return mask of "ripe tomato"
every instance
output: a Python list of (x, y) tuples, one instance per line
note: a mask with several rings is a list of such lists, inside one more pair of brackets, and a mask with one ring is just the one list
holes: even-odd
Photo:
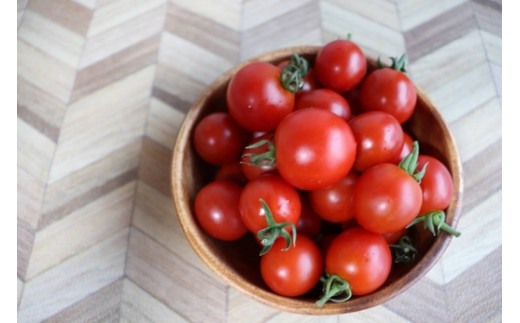
[(310, 191), (309, 194), (309, 200), (314, 210), (320, 217), (329, 222), (338, 223), (345, 222), (354, 218), (353, 201), (353, 196), (355, 184), (357, 182), (358, 176), (356, 172), (350, 172), (348, 175), (336, 183), (323, 189)]
[(277, 167), (280, 174), (287, 182), (297, 188), (304, 190), (314, 190), (324, 188), (337, 182), (349, 173), (355, 160), (356, 148), (356, 143), (351, 129), (347, 122), (331, 112), (314, 108), (308, 108), (294, 111), (281, 121), (275, 132), (274, 140)]
[(427, 164), (426, 171), (420, 183), (422, 191), (423, 199), (422, 205), (420, 211), (421, 215), (434, 211), (445, 210), (449, 205), (453, 196), (454, 187), (452, 178), (450, 173), (444, 164), (434, 157), (419, 154), (417, 163), (420, 170)]
[(311, 205), (307, 192), (301, 191), (300, 194), (300, 199), (302, 204), (302, 208), (301, 215), (296, 227), (298, 234), (302, 234), (312, 238), (318, 236), (321, 230), (322, 226), (322, 220), (314, 210)]
[(250, 134), (238, 125), (228, 113), (222, 112), (215, 112), (206, 116), (197, 123), (194, 130), (194, 147), (199, 156), (207, 162), (216, 165), (222, 165), (237, 160), (242, 152), (244, 146), (249, 139)]
[(383, 111), (391, 114), (402, 124), (411, 116), (415, 108), (417, 96), (414, 84), (410, 80), (403, 72), (389, 68), (382, 68), (374, 71), (367, 76), (361, 85), (360, 98), (361, 107), (365, 111)]
[(242, 67), (232, 78), (227, 88), (226, 98), (229, 111), (231, 115), (242, 127), (251, 131), (269, 131), (274, 130), (282, 118), (294, 109), (295, 94), (283, 87), (280, 79), (281, 75), (281, 70), (273, 64), (262, 62), (253, 62)]
[(383, 234), (397, 231), (407, 226), (419, 213), (422, 203), (422, 190), (418, 183), (412, 176), (395, 164), (387, 163), (383, 163), (371, 167), (362, 173), (357, 182), (354, 192), (354, 209), (355, 217), (359, 225), (368, 230), (377, 233)]
[(364, 295), (373, 292), (385, 282), (389, 275), (392, 264), (392, 256), (390, 248), (385, 240), (381, 235), (367, 231), (361, 228), (352, 228), (341, 233), (331, 243), (327, 251), (325, 263), (325, 269), (328, 274), (332, 275), (336, 275), (349, 283), (352, 295)]
[(304, 235), (299, 235), (295, 246), (286, 251), (281, 251), (285, 246), (283, 240), (277, 240), (270, 251), (263, 256), (260, 261), (260, 269), (262, 278), (269, 288), (276, 293), (283, 296), (293, 297), (303, 295), (312, 289), (319, 281), (324, 268), (322, 254), (316, 244), (309, 238)]
[(295, 109), (300, 109), (312, 107), (327, 110), (337, 115), (347, 121), (349, 121), (351, 117), (351, 113), (349, 104), (345, 98), (338, 93), (332, 90), (324, 88), (319, 88), (321, 89), (316, 89), (303, 94), (297, 99), (295, 105)]
[(252, 181), (248, 182), (243, 189), (240, 197), (239, 206), (240, 214), (245, 225), (249, 230), (255, 234), (260, 230), (267, 227), (266, 215), (265, 210), (260, 201), (262, 198), (268, 206), (272, 214), (274, 219), (277, 223), (290, 222), (296, 226), (301, 215), (301, 201), (297, 190), (283, 180), (280, 176), (268, 174), (259, 177)]
[(214, 181), (206, 185), (197, 193), (194, 204), (195, 206), (195, 216), (197, 221), (204, 231), (211, 236), (220, 240), (229, 241), (237, 240), (246, 234), (248, 231), (241, 218), (238, 206), (242, 189), (238, 184), (228, 181)]
[(366, 58), (363, 52), (354, 42), (344, 39), (340, 39), (328, 43), (321, 48), (318, 52), (315, 59), (314, 68), (315, 74), (318, 81), (322, 86), (340, 92), (345, 92), (357, 86), (363, 79), (366, 73), (367, 65)]
[(241, 186), (243, 186), (247, 183), (248, 179), (247, 179), (242, 171), (239, 161), (234, 161), (223, 165), (220, 167), (215, 175), (214, 181), (218, 181), (221, 180), (225, 180), (237, 183)]
[(403, 131), (401, 126), (397, 120), (391, 115), (387, 113), (379, 111), (369, 111), (356, 116), (349, 123), (358, 144), (357, 146), (356, 159), (354, 163), (354, 169), (361, 172), (374, 165), (379, 163), (390, 162), (396, 159), (403, 147)]
[[(243, 153), (241, 159), (241, 169), (245, 176), (249, 180), (253, 180), (260, 176), (264, 174), (277, 174), (276, 163), (255, 165), (252, 161), (252, 156), (262, 154), (270, 151), (268, 142), (260, 146), (251, 148), (246, 148)], [(253, 138), (248, 144), (247, 147), (254, 145), (262, 141), (267, 140), (271, 140), (273, 136), (273, 132), (269, 132)], [(259, 162), (263, 162), (262, 160)]]
[(399, 164), (406, 156), (412, 152), (414, 139), (407, 133), (403, 131), (403, 146), (399, 155), (391, 162), (395, 164)]

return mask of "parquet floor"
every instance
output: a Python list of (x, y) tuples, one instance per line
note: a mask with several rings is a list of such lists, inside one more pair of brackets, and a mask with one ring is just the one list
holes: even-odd
[[(502, 0), (286, 0), (282, 1), (264, 0), (18, 0), (17, 59), (17, 158), (18, 322), (27, 322), (265, 322), (497, 322), (502, 320), (502, 159), (502, 58)], [(438, 104), (456, 139), (463, 162), (465, 187), (463, 213), (458, 229), (464, 234), (452, 242), (439, 263), (417, 285), (383, 305), (352, 314), (326, 317), (312, 317), (281, 312), (261, 305), (225, 285), (209, 271), (192, 251), (178, 225), (169, 192), (168, 167), (177, 131), (188, 108), (207, 85), (238, 62), (273, 49), (296, 45), (320, 45), (351, 32), (368, 56), (409, 54), (409, 75)]]

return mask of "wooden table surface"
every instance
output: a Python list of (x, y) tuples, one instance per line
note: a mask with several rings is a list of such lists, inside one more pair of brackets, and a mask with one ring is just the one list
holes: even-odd
[[(144, 322), (389, 322), (494, 322), (502, 320), (502, 120), (502, 22), (502, 0), (360, 0), (350, 1), (328, 0), (283, 1), (261, 0), (18, 0), (17, 65), (17, 155), (18, 322), (96, 322), (117, 321)], [(179, 227), (169, 192), (168, 167), (176, 135), (187, 109), (207, 85), (235, 64), (272, 49), (297, 45), (320, 45), (349, 33), (368, 55), (396, 56), (409, 53), (409, 77), (427, 92), (440, 108), (456, 139), (464, 169), (464, 203), (458, 229), (463, 235), (453, 240), (440, 261), (419, 283), (385, 304), (357, 313), (325, 317), (315, 317), (281, 312), (258, 303), (220, 281), (196, 256)]]

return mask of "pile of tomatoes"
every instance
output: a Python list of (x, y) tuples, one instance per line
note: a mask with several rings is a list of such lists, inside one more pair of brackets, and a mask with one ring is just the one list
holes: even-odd
[[(444, 222), (444, 212), (453, 197), (453, 181), (447, 168), (435, 157), (419, 153), (419, 143), (401, 127), (413, 114), (417, 99), (415, 87), (405, 73), (404, 64), (406, 57), (392, 58), (392, 66), (383, 66), (369, 71), (365, 55), (355, 43), (347, 39), (339, 39), (321, 47), (312, 64), (297, 54), (277, 65), (265, 62), (251, 62), (239, 69), (229, 82), (226, 95), (227, 110), (206, 115), (197, 124), (193, 133), (193, 144), (198, 155), (209, 164), (219, 166), (214, 179), (201, 188), (194, 201), (195, 216), (201, 228), (210, 236), (225, 241), (236, 241), (251, 232), (259, 244), (260, 271), (265, 284), (276, 294), (291, 297), (304, 295), (321, 283), (324, 295), (317, 302), (318, 307), (329, 301), (339, 302), (375, 291), (385, 282), (395, 261), (413, 260), (414, 248), (406, 234), (411, 225), (421, 221), (435, 236), (441, 229), (455, 235), (460, 234)], [(406, 249), (399, 249), (399, 243), (406, 245)]]

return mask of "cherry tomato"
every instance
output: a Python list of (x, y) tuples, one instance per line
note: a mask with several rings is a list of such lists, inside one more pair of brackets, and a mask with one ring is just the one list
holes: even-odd
[(391, 162), (395, 164), (399, 164), (406, 156), (412, 152), (414, 139), (407, 133), (403, 131), (403, 146), (399, 155)]
[(263, 256), (260, 261), (260, 269), (262, 278), (271, 290), (280, 295), (284, 296), (293, 297), (303, 295), (312, 289), (319, 281), (324, 267), (322, 255), (316, 244), (309, 238), (304, 235), (298, 235), (296, 245), (286, 251), (281, 251), (285, 246), (284, 240), (279, 239), (275, 242), (271, 250)]
[(333, 184), (338, 181), (349, 173), (355, 160), (356, 148), (356, 143), (351, 129), (347, 122), (331, 112), (314, 108), (308, 108), (294, 111), (281, 121), (275, 132), (274, 140), (277, 167), (280, 174), (287, 182), (297, 188), (304, 190), (314, 190), (324, 188)]
[(449, 205), (453, 196), (454, 187), (452, 178), (450, 173), (444, 164), (434, 157), (420, 154), (418, 157), (418, 169), (422, 169), (427, 164), (426, 171), (420, 183), (421, 188), (422, 190), (423, 200), (420, 212), (421, 215), (434, 211), (445, 210)]
[(392, 264), (392, 256), (391, 251), (386, 241), (381, 235), (367, 231), (361, 228), (352, 228), (341, 233), (333, 240), (328, 249), (326, 256), (325, 268), (327, 273), (331, 275), (337, 275), (349, 283), (352, 295), (364, 295), (372, 292), (379, 288), (385, 282), (389, 275)]
[(294, 110), (295, 95), (291, 92), (283, 87), (280, 79), (281, 75), (281, 70), (273, 64), (262, 62), (254, 62), (246, 65), (239, 69), (232, 78), (227, 88), (226, 98), (229, 111), (231, 115), (242, 127), (251, 131), (269, 131), (274, 130), (282, 118)]
[(248, 230), (242, 221), (239, 211), (239, 201), (242, 189), (238, 184), (228, 181), (214, 181), (204, 186), (197, 194), (195, 198), (195, 216), (197, 221), (204, 231), (211, 236), (220, 240), (229, 241), (237, 240), (246, 234)]
[(403, 228), (403, 229), (393, 232), (387, 233), (382, 235), (389, 245), (397, 243), (401, 237), (403, 237), (406, 233), (407, 235), (408, 230), (407, 228)]
[(422, 203), (422, 190), (417, 181), (405, 171), (394, 164), (388, 163), (383, 163), (371, 167), (362, 173), (357, 182), (354, 192), (354, 209), (355, 217), (360, 226), (372, 232), (383, 234), (397, 231), (407, 226), (419, 213)]
[(260, 230), (266, 228), (267, 224), (265, 210), (260, 201), (262, 198), (268, 206), (276, 223), (289, 222), (296, 226), (301, 215), (301, 201), (297, 190), (283, 180), (280, 176), (268, 174), (259, 177), (252, 181), (248, 182), (243, 189), (240, 197), (239, 206), (240, 214), (244, 223), (249, 230), (255, 234)]
[[(253, 180), (260, 176), (264, 174), (277, 174), (276, 163), (265, 165), (254, 165), (252, 162), (252, 156), (261, 154), (269, 151), (269, 145), (266, 143), (260, 146), (252, 148), (246, 148), (243, 153), (241, 159), (241, 169), (245, 176), (249, 180)], [(254, 138), (248, 143), (248, 147), (255, 144), (259, 143), (261, 141), (270, 140), (274, 137), (272, 132), (268, 132)]]
[(248, 179), (247, 179), (242, 171), (241, 166), (239, 161), (233, 161), (220, 167), (215, 175), (214, 181), (218, 181), (221, 180), (225, 180), (237, 183), (241, 186), (243, 186), (247, 183)]
[(320, 217), (329, 222), (338, 223), (344, 222), (354, 218), (353, 201), (353, 196), (355, 184), (357, 182), (358, 176), (355, 172), (350, 172), (348, 175), (336, 183), (323, 189), (310, 191), (309, 194), (310, 203), (315, 211)]
[(295, 105), (295, 109), (300, 109), (312, 107), (327, 110), (337, 115), (347, 121), (349, 121), (351, 117), (351, 113), (349, 104), (345, 98), (338, 93), (332, 90), (324, 88), (316, 89), (303, 94), (297, 99)]
[(322, 86), (340, 92), (345, 92), (355, 87), (360, 84), (366, 74), (367, 64), (365, 55), (359, 47), (353, 42), (348, 40), (340, 39), (328, 43), (321, 48), (318, 52), (315, 59), (314, 68), (315, 74), (318, 81)]
[(302, 208), (301, 215), (296, 227), (298, 234), (303, 234), (307, 236), (312, 238), (318, 236), (321, 230), (322, 224), (322, 219), (316, 213), (312, 207), (308, 197), (308, 193), (303, 191), (300, 194), (300, 199), (302, 204)]
[(222, 112), (215, 112), (206, 116), (197, 123), (194, 130), (194, 147), (199, 156), (207, 162), (216, 165), (222, 165), (239, 159), (244, 146), (249, 140), (250, 134), (238, 125), (228, 113)]
[(383, 68), (374, 71), (367, 76), (361, 85), (360, 100), (363, 111), (374, 111), (372, 110), (383, 111), (392, 114), (401, 124), (408, 120), (415, 108), (417, 96), (414, 84), (410, 80), (403, 72), (389, 68)]
[(403, 131), (401, 126), (393, 116), (387, 113), (379, 111), (369, 111), (361, 114), (353, 118), (349, 123), (358, 144), (357, 146), (356, 159), (353, 168), (361, 172), (376, 164), (394, 161), (399, 155), (403, 146)]

